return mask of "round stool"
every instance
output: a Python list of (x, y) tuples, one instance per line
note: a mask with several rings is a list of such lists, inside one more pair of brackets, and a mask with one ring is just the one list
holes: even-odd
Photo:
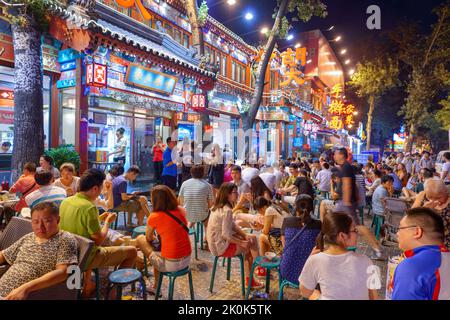
[(173, 300), (173, 296), (175, 280), (178, 277), (183, 276), (187, 274), (189, 278), (189, 283), (191, 300), (195, 300), (194, 293), (194, 292), (191, 269), (188, 267), (184, 269), (179, 271), (173, 272), (159, 272), (159, 274), (156, 293), (155, 294), (155, 300), (158, 300), (160, 294), (163, 277), (164, 276), (170, 277), (169, 278), (169, 287), (168, 300)]
[(121, 301), (123, 287), (124, 287), (130, 284), (134, 284), (138, 281), (141, 285), (143, 299), (147, 301), (146, 288), (145, 283), (142, 277), (142, 273), (135, 269), (120, 269), (111, 273), (108, 278), (109, 282), (105, 300), (108, 300), (110, 292), (116, 285), (117, 295), (116, 299)]
[(140, 235), (145, 235), (146, 233), (146, 226), (139, 226), (135, 228), (134, 228), (132, 232), (132, 237), (133, 239)]
[[(223, 263), (225, 263), (225, 259), (227, 259), (228, 263), (227, 268), (227, 280), (230, 280), (231, 274), (231, 259), (233, 258), (237, 258), (240, 260), (242, 289), (242, 293), (243, 297), (245, 294), (244, 263), (244, 257), (241, 253), (240, 255), (230, 257), (222, 256), (220, 256), (223, 257)], [(220, 258), (219, 256), (215, 256), (214, 259), (213, 267), (211, 276), (210, 289), (211, 294), (213, 290), (213, 289), (218, 260)]]
[(280, 268), (280, 263), (281, 259), (278, 257), (273, 258), (275, 259), (269, 260), (266, 257), (260, 256), (254, 260), (249, 277), (249, 279), (245, 298), (247, 301), (250, 293), (251, 285), (253, 281), (253, 274), (256, 267), (258, 266), (267, 270), (266, 273), (266, 288), (265, 286), (266, 293), (269, 293), (270, 289), (270, 272), (273, 268), (274, 269), (278, 272), (279, 281), (279, 285), (280, 287), (281, 276), (279, 266)]

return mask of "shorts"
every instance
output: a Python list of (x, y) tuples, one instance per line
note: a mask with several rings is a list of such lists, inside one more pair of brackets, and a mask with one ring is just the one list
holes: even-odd
[(95, 255), (92, 261), (87, 269), (92, 269), (109, 266), (119, 266), (127, 257), (127, 253), (125, 249), (128, 247), (122, 246), (114, 246), (112, 247), (98, 247)]
[(175, 190), (176, 190), (177, 182), (177, 176), (162, 175), (162, 180), (163, 184), (170, 188), (170, 189)]
[(234, 243), (230, 243), (226, 250), (221, 256), (222, 257), (232, 257), (236, 256), (237, 249), (237, 245)]
[(158, 271), (163, 272), (174, 272), (182, 270), (186, 268), (190, 265), (191, 257), (190, 255), (180, 259), (168, 259), (161, 257), (160, 252), (156, 252), (154, 251), (150, 254), (149, 259), (150, 262)]
[(141, 204), (137, 200), (131, 199), (132, 200), (124, 201), (120, 204), (120, 205), (113, 209), (113, 210), (118, 211), (125, 211), (131, 213), (136, 213), (142, 210)]

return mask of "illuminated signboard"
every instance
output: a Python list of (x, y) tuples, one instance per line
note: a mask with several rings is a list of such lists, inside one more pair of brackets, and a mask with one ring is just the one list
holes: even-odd
[(107, 84), (107, 66), (102, 64), (94, 63), (86, 65), (86, 85), (102, 87), (105, 87)]
[(174, 76), (169, 75), (146, 68), (134, 64), (130, 64), (127, 71), (125, 82), (132, 85), (142, 88), (150, 90), (169, 95), (172, 95), (176, 85), (178, 79)]
[(194, 94), (193, 96), (192, 94), (191, 104), (193, 109), (204, 109), (206, 106), (206, 102), (205, 95), (198, 94)]

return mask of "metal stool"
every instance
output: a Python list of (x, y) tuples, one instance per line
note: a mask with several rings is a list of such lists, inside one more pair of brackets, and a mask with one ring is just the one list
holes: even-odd
[(120, 269), (111, 273), (108, 278), (109, 282), (105, 300), (108, 300), (110, 292), (116, 285), (117, 295), (116, 299), (121, 301), (123, 287), (124, 287), (130, 284), (134, 284), (138, 281), (141, 285), (143, 300), (147, 300), (146, 288), (144, 280), (143, 280), (141, 272), (135, 269)]

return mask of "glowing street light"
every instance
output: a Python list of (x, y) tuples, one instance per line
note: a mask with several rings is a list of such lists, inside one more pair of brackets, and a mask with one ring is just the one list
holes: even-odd
[(267, 27), (263, 27), (260, 32), (263, 34), (265, 34), (269, 32), (269, 29)]
[(337, 41), (337, 42), (341, 40), (341, 38), (343, 37), (340, 36), (336, 37), (335, 41)]
[(349, 59), (347, 59), (345, 62), (346, 66), (347, 65), (352, 61)]
[(232, 6), (236, 4), (236, 0), (228, 0), (227, 3), (228, 5)]
[(354, 115), (358, 115), (358, 111), (354, 111), (353, 114)]
[(294, 38), (295, 37), (291, 34), (289, 35), (288, 35), (286, 39), (289, 41), (293, 40)]
[(250, 13), (246, 13), (245, 15), (245, 19), (247, 20), (251, 20), (255, 17), (254, 16), (253, 14), (249, 12)]
[(341, 52), (341, 55), (344, 55), (347, 51), (347, 49), (342, 49), (344, 50), (341, 50), (340, 54)]
[(352, 68), (349, 72), (349, 75), (352, 76), (355, 72), (354, 68), (353, 70)]
[(298, 42), (295, 46), (296, 49), (301, 47), (301, 44), (299, 43)]
[(329, 31), (333, 30), (335, 26), (332, 26), (328, 29), (326, 30)]
[(309, 64), (313, 61), (310, 59), (309, 61), (308, 59), (306, 63)]

